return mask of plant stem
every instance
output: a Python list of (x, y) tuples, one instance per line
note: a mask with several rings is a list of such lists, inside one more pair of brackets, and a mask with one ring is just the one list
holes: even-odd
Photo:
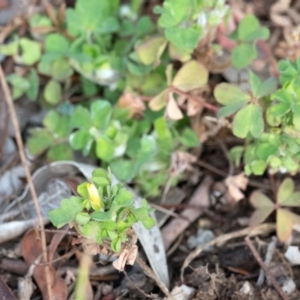
[(219, 108), (218, 107), (211, 104), (196, 96), (191, 95), (188, 93), (186, 93), (178, 89), (173, 86), (169, 86), (169, 91), (173, 92), (179, 95), (184, 96), (189, 100), (199, 103), (199, 104), (208, 109), (215, 112), (218, 112)]
[[(48, 261), (47, 247), (46, 242), (46, 238), (44, 230), (44, 226), (43, 219), (40, 208), (36, 191), (34, 186), (29, 168), (27, 162), (25, 154), (24, 147), (18, 122), (17, 116), (15, 110), (11, 94), (1, 65), (0, 66), (0, 79), (3, 90), (8, 107), (12, 122), (15, 131), (15, 135), (19, 153), (21, 160), (25, 173), (34, 204), (35, 208), (38, 218), (41, 230), (40, 235), (41, 233), (41, 240), (43, 255), (44, 262)], [(53, 300), (50, 278), (50, 272), (48, 264), (45, 268), (46, 281), (47, 285), (47, 289), (49, 300)]]

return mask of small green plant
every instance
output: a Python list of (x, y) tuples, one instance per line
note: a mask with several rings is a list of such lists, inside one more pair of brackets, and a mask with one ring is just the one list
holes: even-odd
[(248, 66), (253, 60), (257, 58), (257, 53), (256, 44), (257, 40), (264, 40), (268, 39), (270, 33), (267, 27), (260, 26), (258, 19), (253, 15), (248, 15), (240, 22), (237, 29), (233, 33), (231, 37), (239, 43), (234, 49), (232, 53), (232, 62), (235, 67), (240, 69)]
[(274, 79), (270, 78), (263, 83), (251, 71), (249, 76), (250, 80), (251, 91), (246, 93), (234, 86), (223, 83), (217, 86), (214, 93), (217, 101), (225, 106), (220, 109), (219, 116), (222, 117), (236, 113), (232, 120), (233, 132), (237, 137), (245, 139), (245, 146), (239, 146), (231, 149), (231, 156), (238, 166), (242, 157), (244, 158), (245, 170), (246, 174), (262, 175), (267, 168), (271, 174), (279, 172), (284, 173), (288, 172), (294, 174), (298, 172), (300, 168), (300, 129), (299, 124), (300, 114), (299, 89), (298, 78), (300, 62), (300, 57), (297, 62), (283, 61), (279, 62), (280, 80), (282, 87), (274, 91), (276, 86)]
[(250, 199), (251, 204), (254, 206), (255, 210), (251, 217), (250, 221), (250, 225), (253, 226), (257, 225), (265, 221), (271, 214), (275, 209), (276, 213), (276, 220), (277, 236), (281, 242), (287, 242), (292, 234), (293, 224), (300, 224), (300, 216), (292, 212), (286, 208), (300, 207), (300, 192), (294, 192), (294, 181), (290, 178), (286, 178), (281, 184), (278, 190), (277, 194), (276, 203), (275, 203), (262, 193), (259, 191), (254, 191), (251, 196)]
[(207, 0), (203, 1), (183, 0), (165, 0), (162, 7), (158, 6), (154, 7), (154, 12), (161, 15), (158, 21), (158, 25), (163, 28), (165, 37), (170, 43), (170, 53), (179, 53), (188, 55), (192, 53), (201, 39), (205, 38), (208, 31), (213, 31), (221, 22), (224, 17), (228, 12), (228, 6), (226, 5), (224, 0)]
[(129, 240), (129, 232), (134, 223), (141, 222), (145, 228), (149, 229), (155, 225), (155, 220), (148, 214), (154, 210), (149, 208), (146, 200), (143, 200), (141, 208), (134, 208), (134, 195), (120, 184), (113, 185), (111, 174), (103, 169), (96, 169), (92, 174), (92, 178), (87, 182), (80, 184), (77, 188), (78, 196), (73, 196), (68, 199), (63, 199), (60, 207), (49, 212), (48, 216), (53, 225), (59, 228), (67, 224), (74, 226), (79, 236), (83, 236), (84, 238), (91, 239), (96, 243), (102, 245), (109, 252), (119, 253)]
[[(44, 128), (35, 128), (31, 130), (31, 135), (27, 143), (29, 151), (34, 155), (39, 155), (46, 152), (48, 161), (73, 159), (73, 150), (81, 151), (84, 156), (90, 155), (101, 160), (101, 166), (105, 167), (109, 166), (116, 177), (120, 180), (128, 183), (134, 180), (138, 183), (138, 187), (147, 195), (155, 196), (159, 194), (159, 188), (167, 182), (169, 177), (169, 167), (172, 153), (176, 151), (185, 151), (191, 148), (199, 146), (199, 139), (194, 131), (180, 124), (171, 121), (167, 122), (162, 116), (152, 121), (155, 126), (152, 130), (150, 119), (140, 121), (129, 118), (128, 110), (114, 107), (106, 100), (96, 99), (91, 102), (90, 109), (79, 105), (72, 107), (66, 113), (59, 113), (53, 110), (49, 111), (43, 121)], [(147, 182), (142, 178), (148, 178)]]

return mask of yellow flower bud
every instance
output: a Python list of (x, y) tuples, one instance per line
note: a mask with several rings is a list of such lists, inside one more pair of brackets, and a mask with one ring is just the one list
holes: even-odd
[(87, 183), (87, 188), (89, 196), (89, 198), (91, 205), (94, 210), (101, 210), (104, 206), (104, 204), (102, 200), (96, 187), (93, 183)]

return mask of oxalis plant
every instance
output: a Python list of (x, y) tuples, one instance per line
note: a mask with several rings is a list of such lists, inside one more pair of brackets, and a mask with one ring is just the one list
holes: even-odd
[(251, 194), (250, 201), (253, 206), (254, 206), (255, 210), (251, 217), (250, 221), (250, 225), (254, 226), (259, 224), (263, 222), (270, 216), (272, 212), (276, 211), (276, 220), (277, 236), (281, 242), (287, 242), (291, 238), (293, 226), (295, 224), (300, 224), (300, 216), (290, 211), (289, 208), (300, 207), (300, 192), (294, 192), (294, 181), (290, 178), (286, 178), (281, 184), (278, 190), (275, 203), (269, 198), (265, 195), (259, 191), (255, 191)]
[(103, 169), (96, 169), (92, 174), (90, 180), (78, 185), (77, 190), (78, 196), (73, 196), (68, 199), (63, 199), (59, 208), (49, 211), (48, 216), (53, 225), (60, 228), (67, 224), (75, 228), (78, 234), (79, 240), (87, 250), (92, 250), (93, 253), (100, 252), (106, 255), (110, 254), (119, 253), (126, 248), (130, 250), (135, 244), (137, 239), (132, 229), (132, 225), (140, 221), (145, 228), (149, 229), (155, 225), (155, 221), (149, 214), (154, 211), (148, 205), (146, 200), (143, 200), (142, 206), (138, 208), (134, 207), (134, 195), (120, 184), (112, 184), (112, 176), (110, 172)]

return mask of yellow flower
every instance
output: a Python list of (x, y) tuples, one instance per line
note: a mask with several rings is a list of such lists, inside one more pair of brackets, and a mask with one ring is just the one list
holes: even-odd
[(91, 205), (94, 210), (101, 210), (104, 206), (104, 204), (100, 196), (96, 187), (93, 183), (87, 183), (87, 191), (88, 189), (89, 198)]

